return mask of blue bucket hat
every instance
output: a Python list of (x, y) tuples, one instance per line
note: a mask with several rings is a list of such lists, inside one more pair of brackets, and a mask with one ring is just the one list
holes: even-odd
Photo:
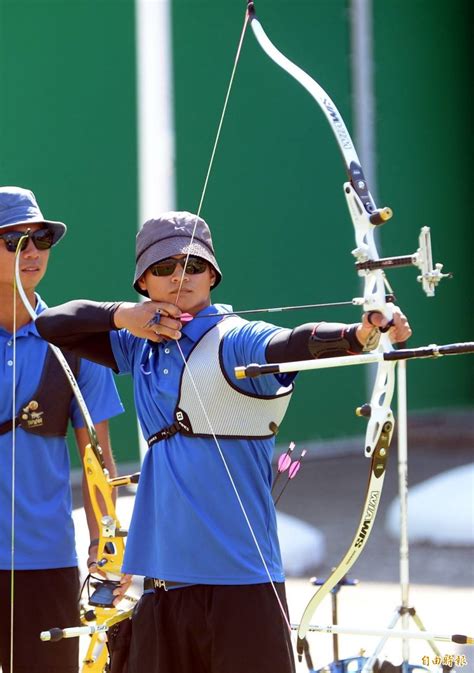
[(22, 224), (42, 224), (53, 233), (53, 246), (65, 235), (67, 228), (65, 224), (61, 222), (48, 220), (44, 218), (38, 205), (34, 194), (30, 190), (12, 186), (0, 187), (0, 230), (6, 227)]

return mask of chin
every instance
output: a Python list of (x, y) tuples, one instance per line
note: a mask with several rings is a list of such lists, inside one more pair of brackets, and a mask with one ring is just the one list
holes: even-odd
[(45, 274), (45, 270), (41, 269), (33, 272), (21, 272), (21, 278), (22, 284), (25, 290), (34, 290), (43, 278)]

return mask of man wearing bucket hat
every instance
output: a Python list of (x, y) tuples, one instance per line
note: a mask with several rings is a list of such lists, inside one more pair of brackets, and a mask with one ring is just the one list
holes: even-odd
[[(46, 338), (133, 377), (138, 418), (150, 448), (144, 458), (122, 571), (145, 576), (145, 591), (134, 613), (127, 673), (290, 673), (295, 670), (288, 624), (284, 579), (271, 492), (272, 480), (271, 462), (276, 434), (292, 395), (294, 374), (236, 380), (233, 367), (243, 364), (288, 361), (360, 352), (375, 326), (385, 327), (388, 321), (378, 313), (354, 325), (311, 323), (290, 330), (237, 317), (229, 306), (211, 303), (210, 293), (222, 280), (207, 222), (189, 212), (169, 212), (146, 222), (137, 235), (134, 288), (149, 300), (141, 303), (103, 303), (76, 301), (45, 311), (37, 320), (38, 331)], [(412, 333), (404, 316), (396, 310), (391, 330), (393, 340), (405, 340)]]
[[(22, 285), (31, 304), (39, 314), (47, 307), (35, 289), (46, 273), (50, 251), (66, 233), (66, 224), (44, 218), (33, 193), (26, 188), (0, 186), (0, 365), (2, 373), (0, 385), (0, 454), (2, 458), (0, 474), (0, 665), (5, 673), (42, 673), (78, 673), (78, 642), (73, 639), (50, 645), (40, 642), (39, 633), (56, 625), (64, 627), (79, 623), (78, 591), (79, 582), (72, 510), (68, 450), (65, 437), (69, 419), (73, 425), (78, 449), (81, 456), (88, 441), (87, 431), (67, 380), (48, 345), (39, 335), (19, 295), (14, 296), (15, 253), (21, 243), (19, 269)], [(123, 411), (110, 371), (94, 363), (68, 355), (68, 361), (74, 372), (97, 429), (105, 460), (113, 475), (114, 467), (109, 441), (107, 419)], [(88, 497), (84, 489), (91, 539), (97, 535)], [(95, 559), (93, 545), (89, 562)], [(13, 630), (10, 625), (13, 604)]]

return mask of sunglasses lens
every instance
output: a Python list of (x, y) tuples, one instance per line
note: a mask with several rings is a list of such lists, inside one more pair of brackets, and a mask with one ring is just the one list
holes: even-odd
[(167, 276), (171, 275), (174, 271), (179, 261), (170, 259), (168, 260), (164, 260), (151, 266), (150, 269), (151, 273), (156, 276)]
[[(151, 266), (149, 271), (156, 276), (169, 276), (173, 274), (178, 264), (182, 267), (184, 266), (185, 258), (179, 259), (170, 258), (161, 261)], [(185, 273), (191, 275), (204, 273), (203, 272), (207, 269), (208, 263), (203, 259), (195, 257), (189, 257), (186, 266)]]
[(186, 266), (186, 273), (191, 275), (196, 274), (200, 274), (205, 271), (207, 267), (207, 263), (205, 260), (198, 258), (189, 258), (188, 263)]
[[(18, 244), (24, 233), (18, 232), (10, 232), (2, 235), (6, 247), (9, 252), (16, 252)], [(21, 250), (25, 249), (28, 243), (28, 236), (22, 242), (21, 246)]]
[(21, 251), (25, 250), (28, 244), (29, 237), (31, 238), (35, 246), (38, 250), (45, 250), (52, 247), (54, 240), (54, 235), (49, 229), (42, 229), (25, 236), (26, 232), (14, 231), (9, 232), (0, 236), (4, 240), (7, 251), (15, 253), (17, 250), (19, 241), (21, 240)]
[(41, 250), (45, 250), (51, 248), (53, 243), (53, 235), (51, 231), (47, 229), (43, 229), (33, 233), (31, 236), (37, 249)]

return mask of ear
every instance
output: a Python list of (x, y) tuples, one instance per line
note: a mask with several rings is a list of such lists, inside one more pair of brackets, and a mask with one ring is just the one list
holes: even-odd
[(209, 264), (210, 278), (210, 287), (211, 289), (214, 287), (217, 277), (217, 275), (215, 269), (210, 265)]
[(146, 291), (147, 291), (147, 288), (145, 280), (145, 275), (143, 275), (138, 279), (137, 283), (141, 290)]

